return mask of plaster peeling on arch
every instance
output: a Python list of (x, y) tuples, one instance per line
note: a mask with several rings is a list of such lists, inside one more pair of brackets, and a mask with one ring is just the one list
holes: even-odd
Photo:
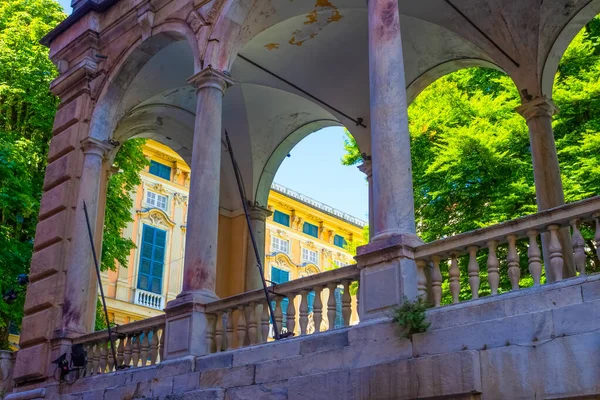
[(328, 25), (333, 22), (337, 22), (343, 18), (337, 7), (327, 0), (317, 0), (314, 9), (307, 14), (302, 28), (298, 29), (293, 32), (292, 36), (288, 42), (291, 45), (301, 46), (305, 42), (317, 36), (319, 32), (323, 30)]

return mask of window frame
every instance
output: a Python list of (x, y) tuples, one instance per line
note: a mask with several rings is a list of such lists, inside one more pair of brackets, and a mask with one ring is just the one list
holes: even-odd
[[(141, 224), (141, 233), (137, 264), (137, 270), (136, 277), (137, 275), (136, 289), (162, 296), (163, 294), (163, 288), (167, 253), (168, 249), (168, 231), (143, 222)], [(156, 245), (156, 234), (159, 232), (164, 233), (164, 237), (163, 258), (161, 262), (162, 264), (160, 277), (158, 276), (154, 276), (152, 272), (156, 261), (154, 258)], [(144, 242), (144, 233), (146, 229), (151, 229), (153, 232), (152, 236), (153, 236), (151, 244), (151, 254), (150, 258), (143, 256), (144, 245), (149, 242)], [(141, 275), (147, 276), (149, 284), (148, 288), (140, 287), (140, 279)], [(149, 272), (147, 273), (142, 272), (141, 266), (144, 259), (149, 260)], [(153, 291), (152, 288), (152, 280), (157, 278), (159, 279), (159, 292)]]
[[(316, 250), (312, 250), (305, 247), (302, 247), (301, 252), (301, 259), (303, 263), (305, 262), (310, 263), (315, 265), (319, 265), (319, 252)], [(315, 260), (313, 263), (313, 260), (309, 257), (305, 257), (305, 252), (311, 256), (314, 252)]]
[[(274, 236), (271, 239), (271, 250), (272, 252), (281, 253), (288, 255), (289, 255), (290, 249), (290, 242), (291, 241)], [(275, 241), (278, 241), (282, 243), (286, 243), (286, 251), (282, 250), (283, 246), (275, 245)]]
[[(340, 235), (336, 234), (334, 236), (334, 245), (341, 248), (345, 248), (345, 247), (347, 244), (346, 238)], [(341, 245), (336, 242), (340, 241), (338, 240), (341, 239)]]
[[(302, 230), (303, 233), (307, 235), (318, 239), (319, 237), (319, 227), (315, 225), (308, 222), (304, 222)], [(314, 235), (313, 233), (308, 231), (310, 229), (312, 232), (314, 229)]]
[[(148, 172), (152, 175), (168, 181), (171, 181), (172, 171), (172, 167), (154, 160), (151, 160), (149, 165)], [(157, 169), (157, 171), (153, 172), (152, 170), (155, 165)], [(167, 172), (168, 169), (168, 178), (167, 178), (165, 173), (163, 172)]]
[[(275, 210), (273, 214), (273, 221), (283, 226), (290, 227), (290, 215), (285, 213), (278, 210)], [(279, 215), (284, 216), (287, 221), (287, 223), (283, 223), (283, 222), (277, 220), (277, 218)]]
[[(163, 195), (149, 190), (146, 191), (145, 201), (146, 205), (150, 206), (150, 207), (159, 209), (163, 211), (167, 212), (169, 208), (169, 196), (167, 195)], [(159, 199), (161, 199), (164, 198), (164, 208), (159, 206)], [(152, 201), (149, 199), (151, 194), (155, 196), (155, 200)]]

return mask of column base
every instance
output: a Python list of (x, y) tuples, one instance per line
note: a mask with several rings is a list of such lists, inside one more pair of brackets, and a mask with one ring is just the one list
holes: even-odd
[(214, 292), (203, 290), (202, 291), (186, 292), (180, 294), (176, 299), (169, 302), (165, 310), (166, 316), (164, 350), (164, 354), (165, 360), (174, 359), (189, 356), (200, 356), (208, 354), (210, 350), (207, 343), (207, 338), (209, 319), (205, 311), (205, 305), (219, 299)]
[(414, 257), (414, 247), (423, 242), (414, 234), (400, 234), (400, 235), (377, 237), (370, 244), (358, 248), (356, 259), (360, 274), (360, 295), (359, 314), (362, 321), (387, 316), (392, 308), (402, 303), (405, 297), (411, 300), (417, 299), (417, 269)]

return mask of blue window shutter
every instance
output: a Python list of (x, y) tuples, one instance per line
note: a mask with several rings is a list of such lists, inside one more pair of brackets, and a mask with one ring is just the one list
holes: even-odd
[(309, 314), (313, 312), (314, 301), (316, 296), (316, 295), (315, 291), (310, 291), (307, 297), (308, 303), (308, 312)]
[[(271, 282), (274, 284), (281, 284), (289, 281), (290, 274), (289, 272), (275, 267), (271, 267)], [(286, 322), (287, 308), (289, 304), (289, 299), (285, 298), (281, 300), (281, 305), (283, 317), (283, 321), (282, 323), (283, 327), (286, 327)], [(275, 311), (276, 303), (275, 301), (271, 301), (274, 312)]]
[(312, 224), (305, 222), (303, 225), (303, 233), (307, 234), (316, 238), (318, 238), (318, 227)]
[(157, 162), (155, 161), (151, 161), (149, 171), (149, 173), (164, 179), (169, 180), (170, 180), (171, 176), (171, 167), (168, 166)]
[(163, 275), (166, 240), (166, 231), (161, 230), (147, 225), (143, 225), (142, 238), (142, 242), (139, 265), (138, 278), (138, 289), (160, 294), (162, 293), (162, 281)]
[(334, 238), (334, 245), (339, 247), (343, 248), (346, 246), (346, 242), (345, 238), (339, 235), (335, 235)]
[(342, 289), (338, 288), (336, 288), (334, 294), (336, 302), (336, 316), (335, 321), (334, 328), (340, 328), (344, 326), (344, 323), (342, 311)]
[(288, 227), (290, 226), (290, 217), (289, 215), (276, 210), (273, 215), (274, 222), (275, 222)]

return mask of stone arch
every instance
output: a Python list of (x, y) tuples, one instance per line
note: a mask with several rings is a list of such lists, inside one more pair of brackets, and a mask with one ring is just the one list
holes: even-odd
[(571, 18), (567, 25), (563, 28), (553, 43), (544, 64), (541, 77), (541, 86), (542, 94), (552, 98), (554, 79), (557, 72), (560, 61), (568, 47), (576, 36), (587, 23), (593, 19), (596, 15), (600, 14), (600, 0), (593, 0)]
[(434, 82), (444, 76), (463, 69), (475, 67), (489, 68), (504, 72), (499, 66), (489, 61), (481, 59), (456, 59), (439, 64), (423, 73), (417, 78), (407, 85), (407, 90), (408, 104), (410, 105), (422, 91)]
[(170, 45), (177, 42), (187, 42), (193, 61), (192, 74), (200, 69), (200, 60), (197, 42), (193, 32), (187, 24), (177, 21), (170, 21), (152, 28), (152, 35), (144, 40), (142, 37), (138, 37), (119, 55), (118, 59), (110, 69), (100, 88), (98, 97), (91, 118), (89, 136), (102, 140), (107, 140), (112, 138), (117, 125), (131, 108), (122, 105), (123, 100), (140, 70), (156, 55)]

